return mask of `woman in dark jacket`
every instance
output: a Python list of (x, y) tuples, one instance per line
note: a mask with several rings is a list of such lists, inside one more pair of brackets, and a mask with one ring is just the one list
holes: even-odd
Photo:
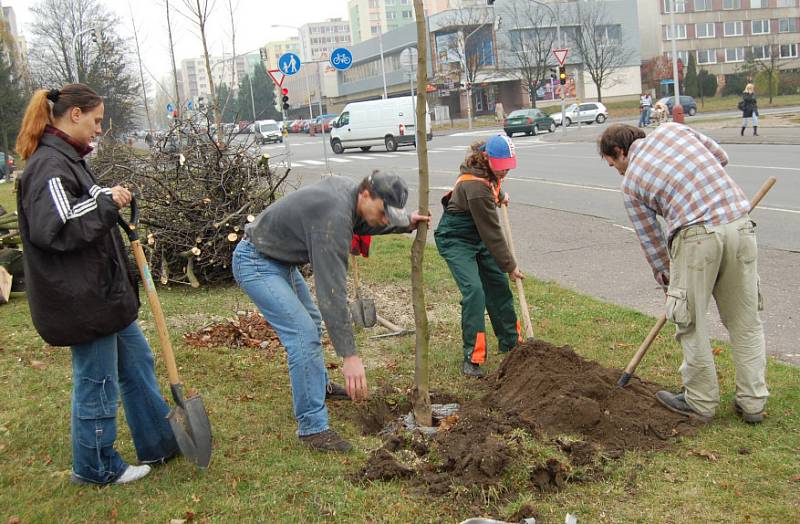
[[(92, 149), (88, 143), (100, 134), (104, 110), (102, 98), (84, 84), (69, 84), (60, 89), (36, 91), (27, 108), (15, 148), (27, 164), (20, 178), (17, 199), (29, 304), (34, 326), (45, 341), (56, 346), (71, 346), (73, 380), (71, 430), (73, 463), (72, 482), (103, 484), (132, 482), (150, 473), (149, 463), (161, 462), (175, 455), (179, 449), (165, 416), (169, 411), (156, 382), (152, 352), (136, 322), (139, 304), (135, 281), (130, 277), (122, 240), (116, 225), (119, 209), (129, 206), (131, 195), (123, 186), (100, 187), (83, 159)], [(117, 402), (121, 395), (140, 466), (128, 465), (115, 449)]]
[(453, 189), (441, 200), (446, 209), (434, 234), (437, 249), (446, 262), (461, 292), (463, 350), (464, 354), (463, 373), (471, 377), (483, 377), (487, 350), (486, 345), (485, 312), (488, 312), (501, 352), (510, 351), (520, 340), (520, 326), (515, 313), (513, 297), (506, 273), (513, 279), (524, 278), (511, 252), (503, 233), (497, 211), (498, 205), (507, 205), (508, 197), (500, 188), (502, 180), (512, 168), (517, 167), (513, 142), (507, 136), (497, 134), (486, 142), (474, 144), (470, 153), (460, 168), (460, 174)]
[(757, 101), (754, 92), (754, 85), (748, 82), (742, 95), (742, 100), (740, 104), (743, 118), (741, 132), (742, 137), (748, 123), (748, 119), (752, 119), (753, 131), (753, 136), (758, 136), (758, 114)]

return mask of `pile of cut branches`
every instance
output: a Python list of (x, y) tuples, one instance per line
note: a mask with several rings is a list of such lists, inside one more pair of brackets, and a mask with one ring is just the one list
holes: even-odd
[(132, 190), (136, 196), (140, 217), (139, 234), (155, 278), (164, 284), (175, 282), (196, 286), (228, 281), (232, 278), (230, 264), (233, 251), (244, 232), (244, 226), (283, 192), (290, 169), (273, 169), (248, 135), (228, 135), (223, 142), (215, 141), (206, 117), (198, 120), (178, 120), (167, 133), (156, 137), (149, 151), (118, 144), (103, 144), (91, 166), (104, 185), (124, 184)]

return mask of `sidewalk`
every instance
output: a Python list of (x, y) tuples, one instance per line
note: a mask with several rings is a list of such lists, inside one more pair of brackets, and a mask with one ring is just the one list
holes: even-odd
[[(686, 124), (708, 135), (721, 144), (762, 144), (785, 145), (800, 145), (800, 124), (794, 124), (791, 120), (799, 118), (797, 114), (787, 115), (768, 115), (761, 118), (758, 136), (753, 136), (752, 126), (746, 129), (744, 136), (741, 135), (741, 118), (735, 117), (706, 120), (687, 118)], [(596, 142), (608, 125), (584, 124), (580, 129), (575, 125), (571, 126), (564, 131), (560, 126), (556, 132), (551, 134), (545, 133), (540, 135), (543, 141), (564, 143), (571, 142)], [(646, 133), (651, 133), (655, 127), (643, 128)]]

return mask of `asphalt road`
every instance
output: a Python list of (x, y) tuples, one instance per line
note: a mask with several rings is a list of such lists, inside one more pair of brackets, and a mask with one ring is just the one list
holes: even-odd
[[(623, 208), (619, 190), (620, 176), (600, 160), (593, 142), (555, 142), (546, 134), (534, 137), (515, 136), (519, 167), (510, 174), (504, 186), (511, 198), (510, 212), (519, 262), (525, 272), (608, 301), (654, 315), (662, 313), (663, 296), (653, 279)], [(752, 215), (757, 224), (760, 249), (759, 264), (762, 290), (766, 305), (762, 317), (765, 325), (768, 352), (787, 362), (800, 364), (800, 335), (797, 272), (800, 267), (800, 170), (797, 146), (731, 144), (724, 146), (730, 156), (729, 173), (751, 197), (768, 176), (777, 176), (778, 183)], [(412, 189), (411, 204), (416, 205), (418, 180), (417, 155), (413, 148), (402, 148), (392, 154), (377, 146), (368, 152), (353, 149), (337, 156), (327, 147), (327, 168), (320, 136), (289, 135), (293, 172), (305, 183), (317, 180), (327, 172), (360, 179), (375, 169), (391, 170), (404, 177)], [(430, 204), (435, 220), (440, 216), (440, 196), (451, 187), (458, 174), (458, 167), (472, 141), (491, 135), (492, 129), (436, 137), (429, 143)], [(283, 144), (263, 146), (276, 162), (285, 161)], [(728, 339), (713, 307), (713, 334), (722, 339)], [(535, 307), (535, 296), (528, 300)]]

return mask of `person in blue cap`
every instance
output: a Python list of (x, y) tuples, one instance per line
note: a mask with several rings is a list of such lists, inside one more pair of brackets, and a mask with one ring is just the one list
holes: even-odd
[(445, 259), (461, 293), (463, 350), (464, 354), (463, 374), (472, 377), (483, 377), (487, 354), (484, 311), (488, 311), (491, 323), (498, 340), (500, 352), (507, 352), (521, 342), (520, 326), (514, 308), (513, 297), (506, 274), (515, 280), (524, 278), (505, 239), (497, 211), (498, 206), (508, 204), (508, 196), (501, 188), (501, 183), (509, 171), (517, 166), (513, 141), (508, 136), (497, 134), (485, 141), (472, 144), (470, 153), (460, 167), (460, 173), (454, 188), (442, 198), (444, 213), (434, 234), (436, 245), (441, 256)]

